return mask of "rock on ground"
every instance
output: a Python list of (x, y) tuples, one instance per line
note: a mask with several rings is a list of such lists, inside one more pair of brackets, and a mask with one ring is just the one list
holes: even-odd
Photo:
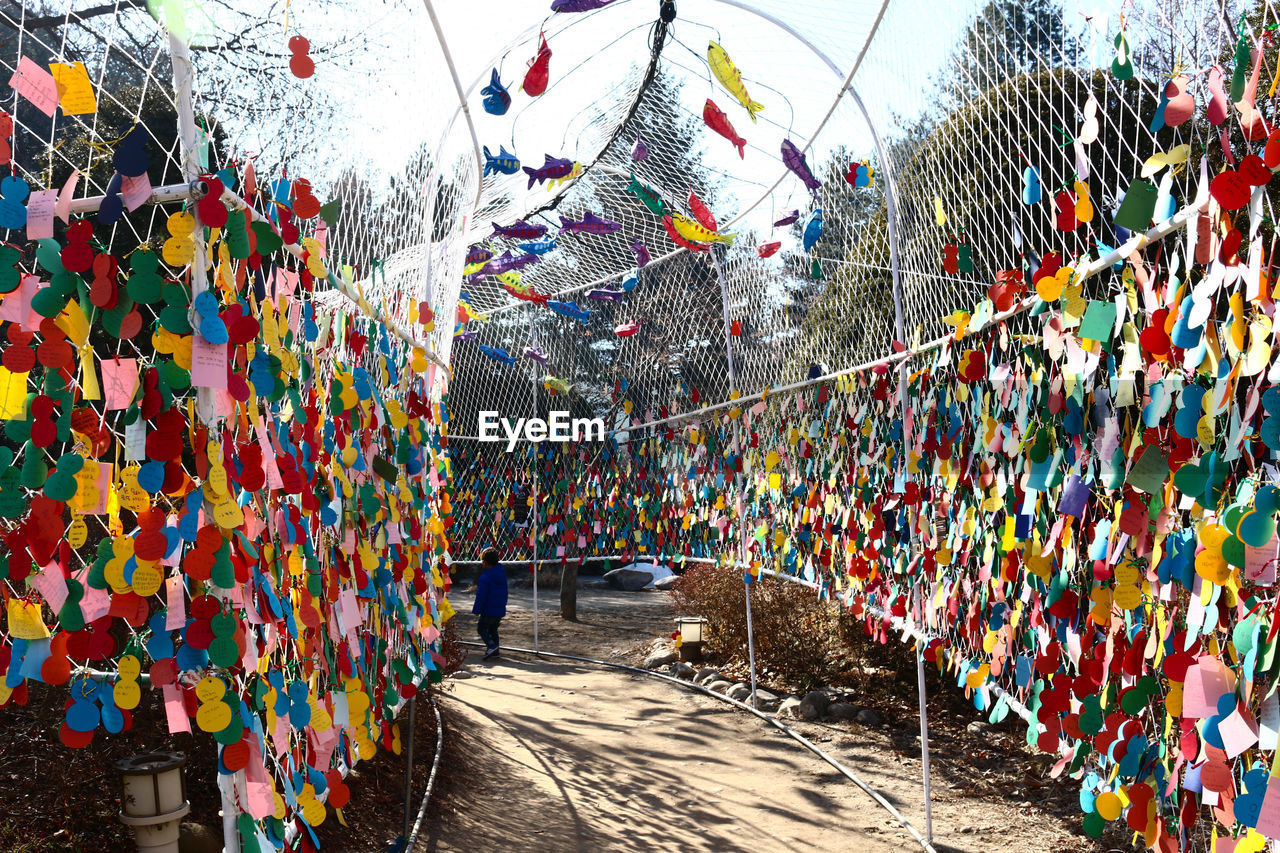
[(781, 701), (780, 697), (769, 691), (762, 689), (757, 689), (756, 699), (758, 709), (766, 711), (772, 711), (778, 708)]
[(801, 700), (797, 697), (789, 696), (782, 700), (778, 707), (777, 712), (778, 716), (786, 716), (795, 717), (799, 715), (798, 710), (801, 704)]
[(216, 829), (200, 824), (192, 822), (185, 822), (180, 824), (179, 847), (180, 853), (222, 853), (224, 840), (220, 827)]
[(670, 590), (681, 577), (678, 575), (669, 575), (669, 576), (659, 579), (653, 582), (654, 588), (660, 590)]
[(723, 693), (729, 689), (732, 683), (723, 679), (718, 679), (704, 686), (713, 691)]
[(852, 720), (857, 716), (859, 709), (854, 705), (842, 702), (835, 702), (830, 705), (827, 710), (827, 716), (837, 720)]
[(650, 653), (643, 663), (643, 668), (651, 670), (670, 664), (676, 661), (677, 655), (675, 651), (660, 648)]
[(830, 704), (830, 698), (825, 692), (818, 690), (808, 692), (800, 703), (798, 712), (801, 717), (812, 720), (822, 717), (826, 712)]
[(681, 661), (676, 661), (670, 665), (669, 672), (671, 676), (685, 680), (691, 680), (695, 674), (694, 668), (688, 663)]
[(710, 682), (721, 678), (721, 674), (715, 669), (708, 666), (698, 670), (694, 678), (694, 682), (700, 685), (704, 685)]
[(751, 692), (750, 685), (739, 683), (732, 686), (727, 693), (729, 697), (738, 701), (746, 701), (750, 698)]
[(865, 708), (858, 711), (855, 718), (857, 722), (864, 725), (873, 726), (880, 725), (881, 720), (878, 714), (874, 711), (870, 709)]
[(652, 582), (654, 576), (651, 572), (635, 569), (614, 569), (604, 575), (604, 580), (614, 588), (626, 591), (638, 591), (643, 589)]

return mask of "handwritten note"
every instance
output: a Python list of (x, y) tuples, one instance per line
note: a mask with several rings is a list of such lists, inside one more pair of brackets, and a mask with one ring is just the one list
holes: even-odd
[(28, 239), (32, 240), (53, 238), (53, 226), (54, 212), (58, 194), (57, 190), (40, 190), (32, 193), (28, 201), (26, 230)]
[(65, 115), (91, 114), (97, 112), (97, 104), (92, 84), (85, 66), (81, 61), (68, 64), (50, 63), (50, 70), (54, 79), (59, 102)]
[(52, 118), (58, 105), (58, 91), (53, 75), (28, 57), (22, 56), (16, 70), (9, 80), (10, 87), (47, 116)]
[(193, 386), (226, 390), (227, 386), (227, 367), (228, 363), (227, 344), (214, 345), (209, 342), (201, 335), (197, 334), (192, 337), (192, 382)]

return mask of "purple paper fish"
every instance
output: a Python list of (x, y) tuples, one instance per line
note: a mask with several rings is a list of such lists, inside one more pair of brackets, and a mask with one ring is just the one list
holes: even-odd
[(797, 209), (777, 221), (773, 223), (774, 227), (779, 227), (792, 225), (798, 221), (800, 216), (800, 211)]
[(809, 190), (815, 193), (820, 189), (821, 183), (814, 177), (807, 164), (805, 156), (789, 139), (784, 139), (781, 146), (782, 159), (784, 163), (804, 184)]
[(541, 183), (548, 180), (555, 180), (567, 177), (572, 172), (574, 164), (569, 158), (554, 158), (549, 155), (544, 155), (544, 165), (537, 169), (526, 166), (522, 170), (529, 175), (528, 188), (532, 188), (535, 183)]
[(493, 236), (500, 236), (508, 239), (529, 240), (540, 238), (547, 233), (547, 226), (542, 224), (531, 224), (524, 220), (519, 220), (509, 226), (500, 226), (493, 222)]
[(632, 242), (631, 248), (636, 257), (637, 263), (637, 267), (642, 268), (650, 262), (650, 254), (646, 246), (637, 239)]
[(643, 142), (640, 133), (636, 133), (636, 141), (631, 153), (632, 160), (638, 162), (643, 160), (647, 157), (649, 152), (647, 147)]
[(456, 341), (470, 341), (475, 339), (479, 335), (476, 331), (464, 328), (460, 331), (456, 327), (453, 339)]
[(624, 291), (609, 289), (591, 289), (586, 294), (588, 298), (602, 301), (621, 302), (625, 295)]
[(615, 0), (553, 0), (551, 7), (552, 12), (557, 13), (575, 13), (591, 11), (602, 8)]
[(466, 257), (466, 265), (471, 265), (484, 262), (494, 257), (492, 252), (478, 245), (473, 245), (468, 248), (468, 253)]
[(509, 250), (501, 256), (490, 260), (478, 273), (484, 275), (497, 275), (507, 272), (520, 269), (531, 264), (539, 262), (540, 258), (535, 255), (527, 254), (515, 255)]
[(603, 219), (589, 212), (584, 215), (582, 220), (575, 222), (561, 216), (561, 224), (560, 229), (561, 233), (572, 232), (598, 234), (609, 234), (620, 230), (622, 224), (612, 221)]
[(526, 348), (523, 353), (525, 357), (545, 365), (548, 359), (547, 355), (537, 348), (532, 346)]

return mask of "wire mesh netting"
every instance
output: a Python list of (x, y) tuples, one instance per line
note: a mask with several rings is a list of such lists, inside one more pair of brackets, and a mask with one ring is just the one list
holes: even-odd
[[(419, 687), (443, 672), (440, 628), (451, 614), (440, 569), (448, 512), (427, 352), (441, 347), (418, 320), (419, 303), (434, 300), (414, 268), (412, 302), (386, 298), (407, 279), (396, 250), (431, 244), (427, 183), (436, 140), (405, 133), (383, 143), (404, 166), (360, 162), (335, 150), (334, 138), (378, 134), (378, 127), (348, 128), (383, 60), (404, 64), (402, 104), (388, 87), (384, 101), (406, 110), (444, 63), (398, 35), (408, 10), (392, 4), (207, 4), (121, 0), (72, 8), (61, 2), (0, 3), (3, 195), (0, 317), (6, 334), (0, 389), (4, 623), (2, 705), (21, 706), (51, 687), (72, 695), (65, 717), (49, 720), (50, 736), (73, 748), (132, 727), (134, 710), (168, 724), (145, 742), (170, 745), (192, 730), (218, 743), (218, 765), (192, 769), (188, 784), (221, 789), (227, 848), (269, 849), (310, 843), (349, 793), (342, 781), (350, 767), (380, 750), (401, 750), (398, 714)], [(97, 809), (57, 818), (75, 846), (108, 847)], [(23, 815), (19, 830), (43, 833), (42, 815)], [(397, 120), (382, 113), (382, 133)]]

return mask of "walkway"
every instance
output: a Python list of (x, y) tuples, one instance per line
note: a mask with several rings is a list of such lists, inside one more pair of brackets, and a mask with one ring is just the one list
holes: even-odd
[(465, 810), (447, 813), (419, 851), (598, 851), (607, 850), (760, 851), (901, 850), (919, 849), (903, 829), (856, 788), (807, 751), (752, 718), (730, 712), (710, 698), (694, 700), (676, 687), (587, 665), (535, 660), (514, 654), (495, 662), (468, 661), (476, 677), (456, 681), (444, 702), (454, 755), (448, 760), (467, 763)]

